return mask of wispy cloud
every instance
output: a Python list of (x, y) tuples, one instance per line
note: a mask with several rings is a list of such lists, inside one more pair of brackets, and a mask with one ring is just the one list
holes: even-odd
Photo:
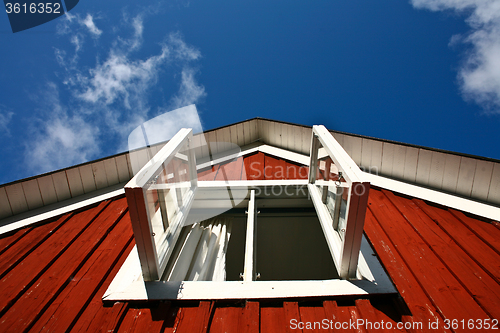
[(61, 103), (57, 86), (53, 83), (48, 83), (44, 100), (41, 102), (40, 109), (41, 118), (37, 119), (31, 131), (30, 129), (32, 140), (26, 144), (25, 159), (27, 164), (33, 172), (39, 172), (47, 171), (70, 165), (81, 163), (86, 161), (99, 153), (100, 149), (98, 142), (99, 128), (90, 122), (84, 120), (81, 115), (71, 113)]
[(0, 104), (0, 133), (3, 135), (10, 135), (9, 123), (11, 122), (12, 117), (14, 113), (10, 111), (8, 111), (6, 107)]
[(458, 37), (453, 35), (451, 42), (461, 41), (472, 46), (471, 50), (466, 54), (466, 58), (459, 71), (458, 76), (464, 97), (474, 101), (480, 105), (488, 112), (500, 113), (500, 2), (491, 0), (410, 0), (414, 7), (428, 9), (434, 11), (453, 11), (467, 15), (466, 21), (471, 28), (467, 35)]
[[(118, 31), (115, 39), (109, 40), (101, 39), (97, 42), (86, 45), (86, 50), (82, 51), (85, 37), (95, 38), (106, 33), (107, 29), (98, 29), (94, 23), (93, 16), (89, 14), (83, 19), (76, 15), (70, 15), (59, 28), (59, 33), (68, 37), (68, 41), (74, 48), (55, 49), (55, 58), (63, 70), (61, 82), (48, 84), (42, 95), (54, 97), (45, 100), (44, 105), (32, 129), (33, 141), (26, 145), (26, 161), (35, 172), (44, 172), (97, 158), (104, 154), (110, 154), (127, 148), (127, 138), (131, 131), (142, 123), (162, 113), (198, 102), (206, 95), (205, 88), (196, 81), (197, 62), (201, 57), (200, 51), (187, 43), (179, 32), (168, 33), (159, 44), (157, 53), (143, 58), (135, 56), (143, 44), (144, 22), (144, 13), (130, 19), (123, 17), (124, 27), (133, 29), (125, 37)], [(93, 49), (96, 62), (90, 67), (80, 64), (79, 54), (89, 55)], [(161, 100), (167, 100), (159, 104), (153, 97), (154, 93), (163, 95)], [(70, 94), (62, 95), (64, 89)], [(157, 82), (162, 82), (161, 88)]]

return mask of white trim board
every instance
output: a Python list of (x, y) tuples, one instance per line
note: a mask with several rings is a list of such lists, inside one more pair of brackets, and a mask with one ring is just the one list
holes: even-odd
[(160, 281), (144, 282), (142, 278), (140, 263), (136, 247), (134, 247), (102, 298), (105, 301), (150, 300), (167, 300), (244, 299), (306, 297), (351, 295), (386, 294), (397, 292), (381, 265), (364, 236), (363, 235), (358, 272), (358, 280), (343, 280), (337, 279), (333, 280), (301, 281), (227, 281), (223, 282), (201, 281), (184, 281), (174, 282)]
[[(443, 192), (426, 188), (416, 185), (409, 184), (404, 182), (364, 172), (365, 176), (372, 185), (403, 194), (442, 205), (455, 209), (497, 221), (500, 221), (500, 207), (497, 207)], [(307, 156), (282, 149), (266, 145), (258, 146), (259, 151), (299, 163), (305, 165), (309, 165), (309, 156)]]
[(73, 211), (102, 201), (116, 197), (125, 193), (123, 188), (124, 182), (104, 189), (52, 204), (14, 216), (6, 218), (0, 222), (0, 234), (4, 234), (23, 227)]

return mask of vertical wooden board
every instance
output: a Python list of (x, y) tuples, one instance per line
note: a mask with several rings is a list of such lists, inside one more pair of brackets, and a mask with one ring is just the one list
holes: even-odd
[(222, 130), (223, 146), (223, 151), (226, 151), (230, 149), (231, 148), (230, 144), (231, 140), (231, 135), (229, 126), (225, 128), (221, 129)]
[(24, 193), (21, 183), (17, 183), (15, 184), (9, 185), (5, 187), (8, 199), (10, 203), (11, 209), (14, 215), (28, 210), (28, 207)]
[(377, 175), (381, 174), (382, 162), (383, 146), (383, 142), (375, 140), (372, 140), (371, 148), (372, 150), (371, 157), (371, 161), (370, 168), (369, 172)]
[(446, 154), (439, 152), (433, 151), (431, 159), (431, 167), (429, 177), (429, 181), (428, 185), (434, 188), (441, 189), (442, 185), (445, 167), (446, 158)]
[[(293, 143), (294, 151), (304, 154), (304, 152), (302, 146), (302, 128), (295, 126), (293, 129)], [(309, 150), (305, 153), (307, 155), (309, 155)], [(309, 141), (311, 140), (309, 137)]]
[(131, 176), (129, 172), (128, 162), (127, 158), (128, 154), (123, 154), (125, 155), (116, 156), (115, 159), (117, 170), (118, 178), (120, 183), (125, 182), (131, 179)]
[(395, 145), (394, 156), (393, 160), (392, 175), (395, 178), (399, 179), (403, 179), (404, 177), (404, 171), (406, 156), (406, 151), (407, 147), (402, 145)]
[(291, 330), (290, 327), (289, 319), (285, 318), (284, 308), (280, 307), (261, 307), (260, 314), (260, 333), (273, 332), (300, 332), (300, 330)]
[(487, 201), (496, 204), (500, 204), (500, 163), (495, 163), (492, 173), (492, 177), (489, 190), (488, 197)]
[(58, 201), (62, 201), (71, 198), (71, 193), (69, 187), (68, 179), (67, 178), (66, 171), (62, 171), (52, 174), (52, 177), (57, 198)]
[(129, 179), (133, 178), (135, 175), (133, 171), (131, 158), (130, 155), (130, 151), (127, 155), (126, 153), (127, 165), (129, 172), (130, 177)]
[(456, 191), (459, 194), (467, 196), (471, 196), (472, 188), (476, 166), (476, 159), (461, 156), (458, 179)]
[(451, 154), (446, 154), (445, 160), (445, 164), (443, 176), (442, 189), (446, 191), (455, 192), (457, 185), (458, 178), (460, 165), (460, 156), (455, 155)]
[[(294, 143), (293, 130), (293, 126), (285, 123), (283, 132), (284, 138), (283, 143), (284, 149), (291, 150), (289, 151), (294, 151)], [(285, 139), (286, 137), (286, 141)]]
[(41, 196), (40, 191), (38, 184), (37, 179), (33, 179), (31, 180), (25, 181), (21, 183), (22, 185), (28, 207), (30, 210), (43, 206), (44, 203)]
[(250, 134), (250, 143), (254, 142), (261, 138), (262, 135), (261, 128), (258, 124), (257, 120), (252, 120), (249, 122), (250, 128), (249, 126)]
[(419, 151), (418, 148), (412, 147), (406, 147), (405, 164), (404, 166), (403, 179), (411, 182), (415, 182), (417, 170), (418, 156)]
[(383, 142), (382, 160), (381, 169), (381, 174), (384, 175), (388, 176), (392, 176), (394, 157), (395, 149), (395, 145), (391, 143), (385, 142)]
[(99, 189), (107, 187), (108, 185), (105, 168), (104, 163), (103, 161), (99, 161), (91, 164), (92, 171), (96, 189)]
[(1, 187), (0, 190), (0, 219), (2, 219), (13, 215), (10, 205), (5, 188), (6, 187)]
[(349, 135), (344, 135), (343, 142), (342, 148), (343, 146), (343, 148), (352, 159), (353, 149), (353, 137)]
[(361, 164), (361, 159), (362, 139), (359, 137), (355, 136), (351, 136), (350, 138), (351, 142), (351, 157), (358, 166)]
[(371, 163), (372, 151), (372, 144), (373, 140), (365, 138), (362, 138), (361, 160), (360, 166), (361, 170), (368, 172), (370, 168)]
[(196, 136), (199, 138), (199, 145), (200, 153), (199, 158), (204, 158), (208, 156), (209, 156), (209, 151), (207, 143), (208, 137), (203, 133), (200, 134)]
[(260, 138), (262, 139), (264, 143), (269, 144), (270, 139), (269, 126), (269, 121), (265, 120), (261, 120), (260, 133)]
[(81, 176), (79, 168), (70, 168), (72, 169), (67, 169), (66, 171), (71, 197), (75, 197), (84, 194), (83, 186), (81, 178)]
[(243, 333), (259, 333), (260, 313), (260, 307), (259, 302), (255, 301), (247, 301), (245, 306), (242, 312), (242, 315), (236, 332)]
[(47, 175), (49, 176), (44, 176), (37, 179), (38, 181), (41, 194), (44, 204), (45, 205), (46, 205), (57, 202), (58, 200), (56, 192), (53, 179), (51, 175)]
[(429, 177), (431, 168), (432, 156), (432, 151), (425, 149), (420, 148), (419, 151), (417, 166), (416, 181), (416, 183), (424, 185), (427, 185), (429, 181)]
[[(330, 326), (330, 321), (333, 318), (325, 316), (325, 311), (323, 307), (315, 306), (300, 306), (300, 315), (301, 321), (307, 323), (312, 323), (308, 326), (311, 328), (304, 331), (308, 332), (333, 332), (335, 328)], [(324, 321), (326, 318), (328, 322)]]
[[(128, 157), (130, 162), (131, 170), (132, 170), (131, 174), (134, 175), (139, 172), (142, 168), (150, 159), (147, 149), (143, 148), (137, 150), (129, 152)], [(82, 175), (82, 182), (83, 180), (83, 173)]]
[(201, 158), (202, 158), (201, 136), (203, 134), (196, 134), (198, 135), (194, 135), (191, 142), (191, 148), (194, 149), (195, 156), (197, 160)]
[(213, 317), (211, 321), (210, 332), (240, 332), (238, 329), (238, 324), (241, 319), (242, 313), (242, 308), (238, 307), (216, 307), (214, 313)]
[(344, 139), (345, 135), (340, 133), (334, 132), (330, 132), (336, 141), (343, 147), (344, 147)]
[(216, 155), (219, 152), (217, 142), (217, 135), (215, 131), (211, 131), (206, 135), (208, 147), (209, 155), (210, 156)]
[(243, 128), (242, 129), (241, 136), (242, 134), (243, 145), (249, 145), (247, 144), (251, 143), (250, 126), (250, 122), (248, 121), (246, 121), (241, 124)]
[(310, 128), (300, 127), (301, 138), (302, 144), (302, 148), (301, 153), (309, 156), (310, 152), (311, 144), (312, 133), (312, 129)]
[(488, 197), (488, 193), (494, 164), (490, 161), (478, 160), (476, 166), (472, 188), (472, 198), (478, 199), (486, 201)]
[(244, 127), (244, 123), (238, 123), (235, 128), (236, 136), (237, 134), (237, 139), (236, 143), (240, 148), (244, 146), (245, 144), (245, 138)]
[(237, 125), (233, 125), (229, 127), (230, 135), (230, 142), (234, 145), (238, 145), (238, 140)]
[(115, 158), (113, 157), (114, 158), (110, 158), (103, 161), (108, 185), (112, 185), (120, 183), (119, 182), (118, 172)]
[(79, 167), (84, 191), (86, 193), (96, 190), (96, 186), (94, 178), (94, 174), (92, 169), (92, 165), (88, 164)]

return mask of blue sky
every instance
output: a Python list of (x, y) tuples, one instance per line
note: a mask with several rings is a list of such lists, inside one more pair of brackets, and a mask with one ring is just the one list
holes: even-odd
[(6, 13), (0, 16), (0, 184), (102, 157), (127, 150), (127, 136), (139, 124), (167, 111), (195, 102), (204, 128), (208, 129), (259, 116), (308, 125), (322, 124), (332, 129), (465, 153), (500, 159), (500, 10), (499, 2), (483, 0), (343, 1), (186, 1), (108, 1), (82, 0), (69, 14), (35, 28), (12, 34)]

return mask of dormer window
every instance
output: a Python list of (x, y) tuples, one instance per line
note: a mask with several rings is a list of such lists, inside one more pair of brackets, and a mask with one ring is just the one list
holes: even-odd
[[(218, 159), (218, 163), (228, 163), (217, 176), (216, 180), (206, 181), (198, 175), (210, 173), (211, 163), (197, 166), (193, 136), (191, 129), (182, 129), (155, 155), (125, 187), (141, 270), (140, 279), (146, 287), (155, 285), (154, 290), (164, 289), (157, 298), (227, 298), (232, 292), (240, 298), (267, 297), (286, 297), (287, 284), (296, 283), (295, 296), (310, 294), (346, 294), (395, 291), (386, 276), (379, 275), (382, 270), (363, 235), (363, 226), (370, 184), (353, 161), (323, 126), (313, 126), (308, 179), (257, 180), (247, 179), (242, 158), (245, 154), (231, 151), (224, 157)], [(206, 286), (210, 283), (226, 283), (223, 289)], [(229, 160), (237, 165), (238, 171), (231, 170)], [(240, 172), (238, 180), (233, 180), (232, 172)], [(372, 266), (377, 268), (376, 279), (372, 273)]]

